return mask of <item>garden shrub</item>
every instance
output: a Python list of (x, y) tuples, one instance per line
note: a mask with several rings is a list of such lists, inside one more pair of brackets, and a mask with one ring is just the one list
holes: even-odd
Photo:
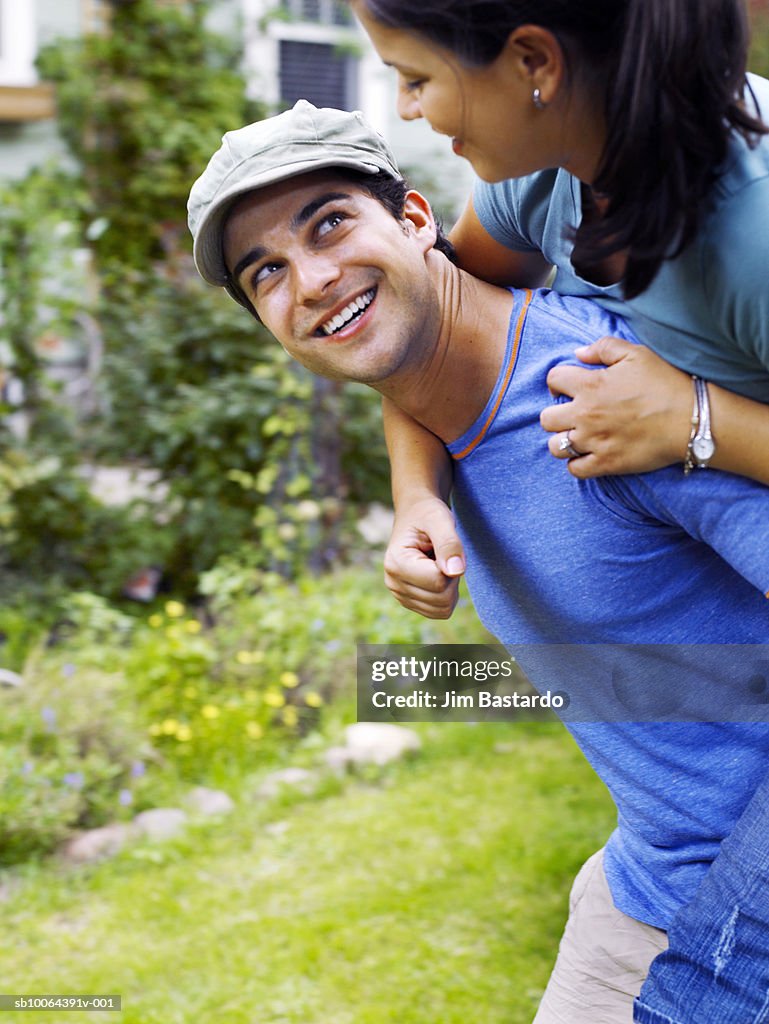
[(0, 864), (51, 850), (75, 828), (94, 827), (160, 803), (178, 804), (187, 785), (222, 785), (236, 793), (250, 774), (283, 759), (301, 738), (320, 736), (354, 717), (356, 643), (475, 642), (484, 634), (469, 606), (460, 607), (450, 623), (433, 623), (404, 610), (382, 590), (379, 567), (361, 565), (318, 577), (304, 576), (294, 582), (257, 568), (242, 575), (237, 593), (226, 587), (226, 563), (204, 578), (210, 610), (167, 599), (143, 620), (113, 608), (104, 599), (89, 593), (71, 594), (54, 646), (40, 647), (25, 664), (23, 687), (0, 689)]

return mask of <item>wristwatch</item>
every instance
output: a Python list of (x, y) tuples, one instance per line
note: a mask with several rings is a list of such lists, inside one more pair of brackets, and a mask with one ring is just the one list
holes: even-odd
[(687, 475), (693, 468), (706, 469), (715, 452), (716, 447), (711, 428), (711, 416), (707, 382), (696, 375), (692, 375), (694, 390), (694, 409), (692, 417), (692, 429), (684, 462), (684, 470)]

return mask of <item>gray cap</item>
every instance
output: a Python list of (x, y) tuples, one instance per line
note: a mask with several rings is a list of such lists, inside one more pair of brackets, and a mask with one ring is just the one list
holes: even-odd
[(228, 210), (242, 195), (289, 178), (326, 167), (341, 167), (372, 174), (383, 172), (394, 178), (401, 178), (394, 158), (384, 139), (367, 124), (360, 112), (350, 112), (329, 108), (317, 108), (306, 100), (299, 100), (291, 110), (225, 134), (220, 148), (212, 157), (206, 169), (192, 187), (188, 202), (188, 222), (194, 241), (194, 259), (201, 276), (210, 283), (225, 286), (238, 301), (243, 300), (228, 287), (229, 279), (223, 255), (223, 232)]

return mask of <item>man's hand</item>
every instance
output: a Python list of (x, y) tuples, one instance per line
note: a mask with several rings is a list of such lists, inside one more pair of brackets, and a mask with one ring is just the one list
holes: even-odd
[(452, 613), (458, 598), (459, 580), (465, 569), (464, 552), (455, 528), (454, 517), (448, 506), (438, 498), (426, 498), (409, 507), (407, 511), (396, 515), (392, 535), (384, 558), (385, 582), (392, 594), (404, 607), (432, 619), (448, 619)]
[[(547, 445), (556, 458), (569, 458), (568, 471), (580, 478), (651, 471), (683, 460), (687, 449), (692, 412), (693, 396), (690, 376), (667, 363), (648, 348), (613, 337), (604, 337), (591, 345), (578, 348), (575, 353), (582, 362), (607, 367), (595, 370), (560, 364), (549, 372), (547, 382), (551, 392), (568, 396), (572, 401), (550, 406), (543, 410), (540, 421), (544, 429), (554, 433)], [(574, 457), (558, 446), (568, 430), (570, 445), (582, 455)]]

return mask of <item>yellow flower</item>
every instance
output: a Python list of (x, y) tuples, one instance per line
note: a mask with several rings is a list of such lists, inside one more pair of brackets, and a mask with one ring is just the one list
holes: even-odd
[(281, 716), (285, 725), (289, 727), (295, 727), (298, 721), (298, 714), (296, 708), (292, 706), (288, 706), (283, 709)]
[(150, 615), (147, 621), (151, 628), (158, 628), (163, 625), (164, 620), (163, 616), (157, 613), (153, 613), (155, 614)]
[(185, 606), (180, 602), (171, 600), (165, 603), (165, 613), (171, 618), (181, 618), (185, 613)]
[(248, 737), (255, 740), (263, 737), (264, 733), (263, 727), (257, 722), (251, 721), (247, 722), (245, 727)]
[(201, 632), (202, 628), (201, 623), (197, 620), (193, 619), (189, 619), (184, 622), (184, 629), (187, 633), (194, 634)]
[(320, 707), (324, 702), (322, 696), (316, 692), (312, 691), (305, 694), (304, 699), (307, 705), (314, 708)]
[(176, 733), (176, 739), (180, 742), (186, 742), (192, 739), (192, 729), (187, 725), (180, 725)]
[(281, 674), (280, 679), (281, 685), (286, 688), (295, 688), (300, 682), (298, 675), (294, 672), (286, 671)]
[(235, 654), (235, 659), (239, 664), (248, 665), (261, 663), (265, 657), (264, 652), (257, 650), (252, 651), (248, 650), (240, 650)]
[(264, 701), (269, 707), (279, 708), (285, 705), (285, 696), (277, 690), (273, 688), (267, 691), (264, 696)]
[(220, 715), (220, 710), (216, 705), (206, 704), (201, 709), (201, 713), (204, 718), (211, 720), (218, 718)]
[(191, 685), (184, 688), (183, 693), (184, 697), (189, 699), (193, 699), (198, 696), (198, 691), (197, 687)]
[(161, 723), (154, 723), (148, 727), (148, 731), (151, 736), (157, 736), (161, 735), (163, 731)]
[(258, 692), (252, 689), (249, 689), (244, 692), (244, 700), (248, 703), (257, 703), (259, 699), (259, 695)]
[(169, 718), (163, 721), (160, 727), (160, 732), (165, 735), (174, 735), (177, 731), (179, 727), (179, 724), (177, 720)]

